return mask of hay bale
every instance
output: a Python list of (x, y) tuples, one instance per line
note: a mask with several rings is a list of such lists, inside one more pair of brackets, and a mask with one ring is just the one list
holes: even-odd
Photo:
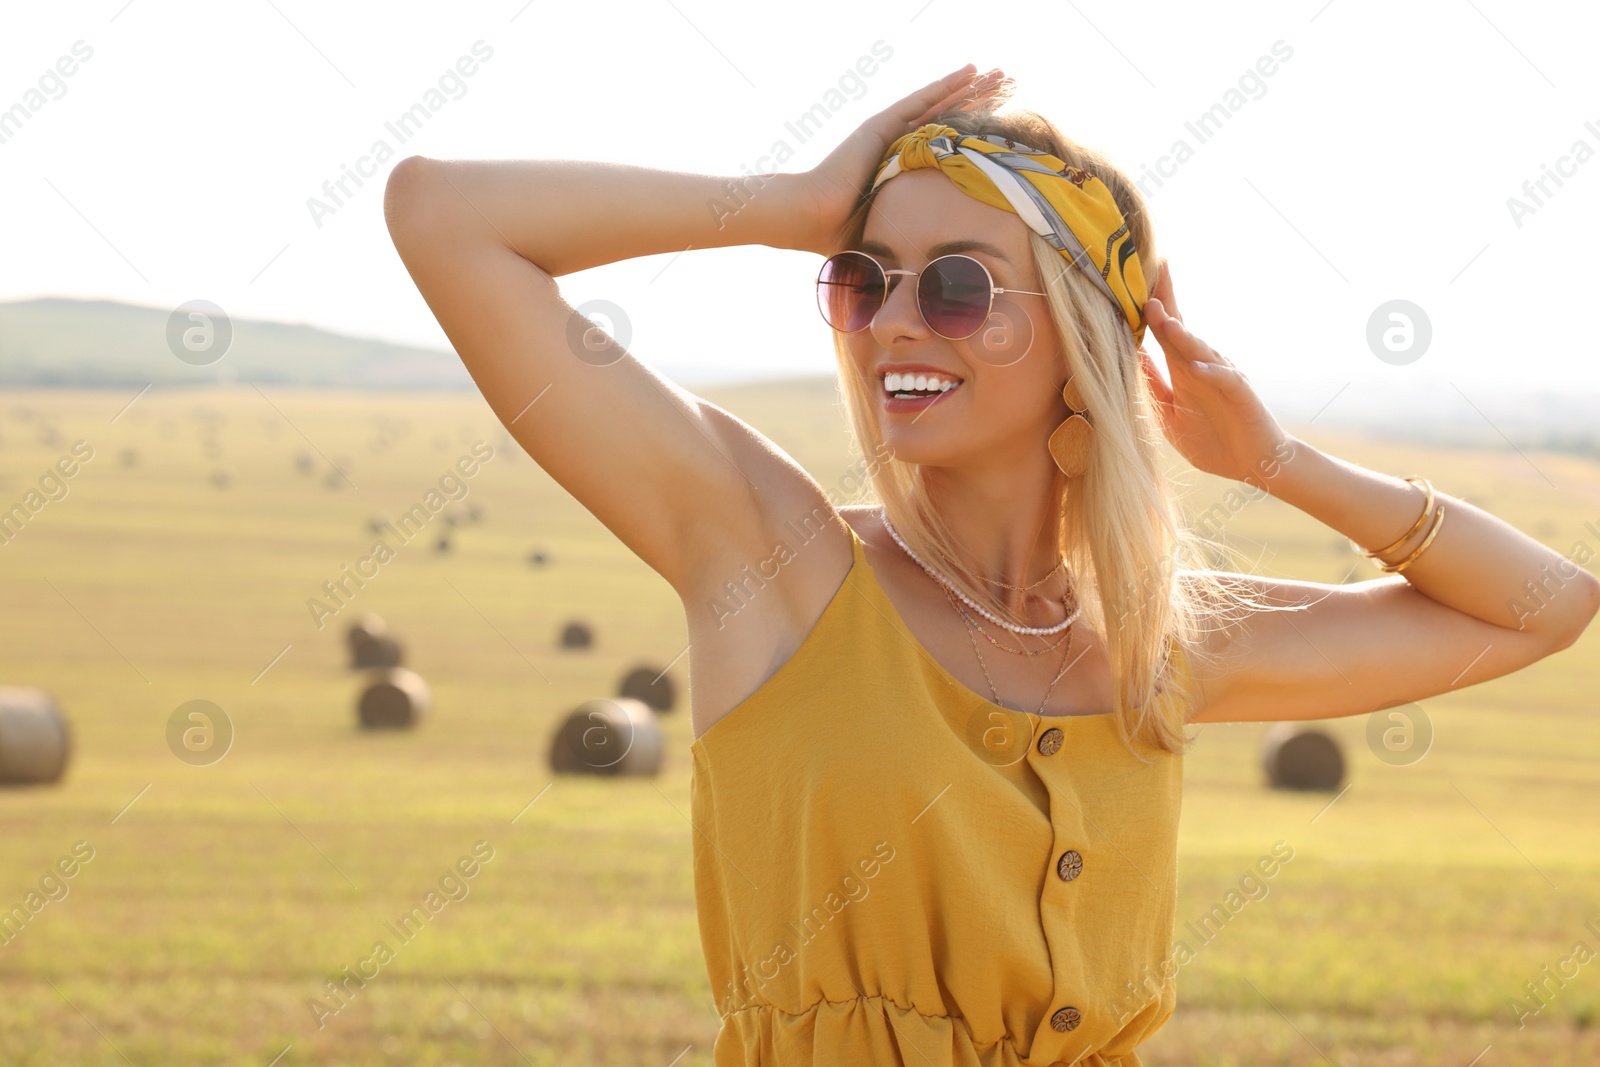
[(0, 784), (54, 783), (62, 777), (71, 753), (71, 739), (69, 727), (54, 700), (47, 692), (37, 688), (0, 686)]
[(372, 613), (368, 613), (360, 616), (351, 624), (347, 632), (347, 641), (353, 650), (356, 645), (379, 635), (384, 635), (389, 632), (386, 622), (381, 616)]
[(549, 562), (550, 558), (548, 551), (541, 548), (536, 548), (530, 554), (528, 558), (529, 564), (533, 566), (544, 566)]
[(665, 713), (673, 710), (676, 698), (675, 684), (662, 668), (641, 664), (626, 672), (620, 681), (618, 695), (640, 701), (659, 713)]
[(446, 536), (441, 536), (436, 543), (435, 547), (436, 553), (448, 553), (452, 547), (450, 539)]
[(591, 647), (594, 641), (594, 636), (591, 628), (585, 623), (579, 620), (574, 620), (567, 623), (561, 631), (560, 640), (560, 647), (570, 649), (579, 649)]
[(1262, 764), (1270, 786), (1279, 789), (1331, 791), (1338, 789), (1344, 778), (1345, 764), (1340, 747), (1331, 735), (1319, 729), (1302, 727), (1292, 722), (1280, 722), (1268, 731), (1263, 739), (1261, 752)]
[(218, 468), (211, 473), (211, 481), (214, 486), (220, 489), (226, 489), (232, 486), (236, 480), (235, 472), (230, 468)]
[(466, 520), (474, 524), (480, 523), (488, 516), (488, 510), (487, 505), (477, 502), (473, 502), (468, 505), (466, 513)]
[(124, 448), (120, 454), (121, 465), (126, 468), (131, 468), (137, 465), (139, 457), (137, 450), (130, 448)]
[(372, 672), (359, 698), (358, 716), (361, 727), (365, 729), (402, 729), (414, 727), (431, 709), (431, 694), (425, 682), (413, 671), (398, 666)]
[(351, 664), (354, 669), (377, 668), (390, 668), (402, 666), (404, 659), (403, 645), (394, 637), (388, 634), (378, 634), (363, 640), (352, 640), (351, 657)]
[(315, 464), (315, 460), (311, 452), (304, 450), (300, 450), (295, 454), (294, 461), (295, 467), (301, 474), (308, 475), (314, 470)]
[(664, 746), (655, 713), (641, 701), (629, 698), (602, 699), (587, 700), (567, 716), (553, 736), (549, 756), (551, 770), (555, 773), (590, 774), (604, 776), (655, 776), (663, 764)]
[(375, 513), (370, 516), (367, 524), (369, 531), (374, 534), (381, 534), (392, 527), (393, 523), (391, 518), (385, 514), (381, 513)]

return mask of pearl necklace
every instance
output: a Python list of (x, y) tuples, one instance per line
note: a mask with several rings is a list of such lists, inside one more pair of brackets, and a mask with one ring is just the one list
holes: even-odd
[(886, 509), (880, 508), (880, 517), (885, 527), (899, 546), (932, 578), (950, 590), (965, 603), (996, 625), (1013, 632), (1037, 635), (1054, 634), (1071, 627), (1081, 613), (1081, 606), (1076, 606), (1062, 622), (1046, 627), (1022, 627), (1003, 621), (972, 600), (950, 581), (923, 561), (903, 541), (888, 519)]

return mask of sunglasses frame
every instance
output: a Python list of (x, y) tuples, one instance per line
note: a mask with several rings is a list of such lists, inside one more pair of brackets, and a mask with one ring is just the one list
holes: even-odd
[(822, 295), (822, 275), (832, 261), (843, 255), (859, 256), (871, 262), (884, 277), (884, 294), (882, 303), (875, 309), (865, 325), (854, 331), (837, 330), (822, 311), (822, 303), (818, 300), (818, 309), (827, 324), (837, 332), (851, 334), (870, 328), (873, 320), (886, 304), (891, 292), (890, 275), (917, 277), (925, 273), (936, 264), (949, 259), (965, 260), (975, 265), (982, 273), (988, 288), (988, 305), (978, 325), (968, 335), (952, 336), (940, 332), (929, 319), (923, 304), (923, 294), (919, 283), (916, 288), (915, 302), (920, 316), (927, 327), (938, 336), (947, 340), (964, 340), (977, 334), (987, 323), (993, 311), (994, 296), (1006, 293), (1043, 296), (1047, 293), (994, 286), (994, 280), (986, 265), (974, 257), (960, 253), (949, 253), (932, 259), (919, 271), (885, 268), (870, 254), (856, 250), (844, 250), (828, 257), (819, 270), (816, 282), (818, 295)]

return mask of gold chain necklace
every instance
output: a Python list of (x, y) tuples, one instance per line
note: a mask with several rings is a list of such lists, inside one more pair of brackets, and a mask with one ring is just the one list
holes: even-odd
[[(978, 661), (991, 691), (992, 702), (999, 706), (1005, 706), (1000, 702), (996, 688), (982, 656), (980, 648), (972, 634), (972, 629), (981, 628), (962, 611), (964, 625)], [(1034, 714), (1042, 714), (1051, 693), (1070, 665), (1067, 661), (1071, 648), (1072, 629), (1070, 625), (1061, 641), (1066, 645), (1063, 651), (1062, 665), (1050, 683), (1038, 708)], [(955, 607), (955, 601), (947, 593), (947, 597)]]

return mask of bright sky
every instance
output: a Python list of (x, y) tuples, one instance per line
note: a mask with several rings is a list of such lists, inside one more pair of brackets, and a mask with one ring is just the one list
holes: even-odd
[[(398, 158), (594, 158), (735, 176), (784, 139), (796, 153), (785, 169), (807, 169), (870, 113), (964, 62), (1002, 66), (1020, 82), (1019, 98), (1136, 175), (1166, 169), (1145, 187), (1188, 325), (1243, 367), (1284, 417), (1306, 419), (1325, 407), (1403, 396), (1425, 405), (1490, 404), (1509, 393), (1596, 387), (1596, 341), (1566, 320), (1592, 306), (1596, 271), (1581, 234), (1595, 235), (1600, 188), (1600, 96), (1590, 51), (1600, 19), (1591, 5), (1520, 6), (1504, 0), (1350, 1), (1234, 4), (1065, 2), (978, 7), (949, 0), (771, 6), (709, 1), (318, 4), (302, 0), (109, 0), (0, 7), (0, 186), (7, 217), (0, 300), (49, 294), (110, 298), (165, 308), (202, 297), (238, 316), (294, 321), (402, 342), (449, 347), (395, 254), (382, 221), (383, 179)], [(811, 292), (818, 256), (744, 247), (630, 261), (562, 279), (568, 300), (609, 299), (628, 313), (635, 354), (686, 385), (833, 371), (832, 351)], [(1378, 359), (1366, 340), (1373, 312), (1394, 299), (1416, 304), (1432, 325), (1429, 349), (1403, 366)], [(819, 135), (801, 144), (784, 125), (827, 95), (873, 46), (890, 54), (873, 76), (845, 86), (844, 104)], [(317, 224), (307, 203), (382, 140), (396, 153)], [(385, 124), (442, 87), (427, 124), (403, 143)], [(1189, 125), (1217, 104), (1228, 118), (1203, 141)]]

